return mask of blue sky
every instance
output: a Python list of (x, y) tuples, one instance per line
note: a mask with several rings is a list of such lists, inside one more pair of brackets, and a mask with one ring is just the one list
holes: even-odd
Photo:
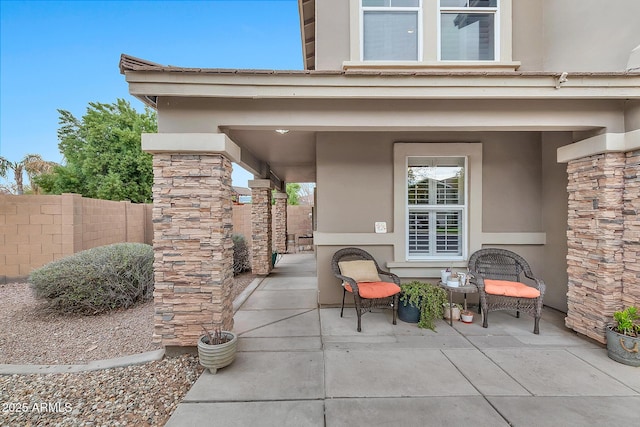
[[(124, 53), (165, 65), (212, 68), (299, 69), (303, 68), (297, 0), (107, 1), (26, 1), (0, 0), (0, 155), (11, 161), (19, 161), (28, 153), (40, 154), (47, 160), (62, 162), (57, 137), (59, 109), (68, 110), (78, 118), (84, 115), (89, 102), (113, 103), (119, 98), (127, 99), (137, 110), (143, 111), (143, 104), (128, 94), (128, 87), (118, 68), (119, 56)], [(234, 170), (234, 185), (245, 186), (250, 174), (236, 172), (237, 166)]]

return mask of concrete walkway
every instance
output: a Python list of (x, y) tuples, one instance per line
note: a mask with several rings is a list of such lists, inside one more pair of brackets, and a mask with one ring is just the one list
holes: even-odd
[(283, 257), (235, 315), (235, 330), (240, 336), (238, 355), (234, 363), (215, 374), (203, 373), (174, 413), (166, 426), (214, 425), (219, 426), (431, 426), (581, 426), (637, 425), (640, 405), (640, 368), (629, 367), (608, 359), (604, 348), (573, 333), (563, 326), (563, 315), (550, 309), (544, 312), (539, 335), (532, 334), (533, 319), (525, 315), (518, 319), (508, 313), (490, 313), (489, 329), (483, 329), (478, 319), (472, 324), (438, 322), (435, 333), (400, 321), (394, 327), (388, 309), (363, 315), (362, 333), (357, 333), (355, 310), (349, 309), (341, 319), (338, 308), (318, 309), (315, 259), (312, 254), (290, 254)]

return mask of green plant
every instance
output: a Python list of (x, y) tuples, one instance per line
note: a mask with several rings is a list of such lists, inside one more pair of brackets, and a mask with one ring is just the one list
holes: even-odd
[(614, 328), (615, 331), (621, 334), (633, 337), (636, 337), (640, 335), (640, 314), (638, 308), (634, 306), (632, 306), (620, 311), (616, 311), (613, 316), (617, 324)]
[(151, 246), (139, 243), (119, 243), (86, 250), (50, 263), (32, 272), (29, 278), (29, 282), (36, 296), (46, 301), (45, 307), (62, 313), (97, 314), (118, 308), (127, 308), (138, 302), (152, 298), (154, 288), (153, 271), (154, 254)]
[(419, 308), (420, 312), (420, 319), (418, 323), (418, 327), (423, 328), (427, 328), (435, 331), (435, 320), (442, 317), (444, 312), (444, 308), (443, 304), (448, 302), (446, 293), (443, 289), (435, 285), (429, 283), (417, 281), (401, 284), (401, 288), (400, 301), (405, 304), (409, 304)]

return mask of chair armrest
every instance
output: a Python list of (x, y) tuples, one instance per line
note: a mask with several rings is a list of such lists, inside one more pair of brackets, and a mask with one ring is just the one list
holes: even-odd
[(473, 284), (478, 288), (479, 292), (484, 292), (485, 284), (484, 286), (484, 281), (483, 277), (479, 274), (472, 270), (469, 270), (467, 274), (469, 275), (469, 282)]
[(353, 292), (358, 294), (359, 296), (359, 291), (357, 283), (353, 278), (339, 274), (333, 274), (338, 278), (344, 283), (348, 283), (351, 287)]
[(395, 275), (397, 274), (392, 273), (382, 270), (378, 269), (378, 274), (381, 275), (387, 276), (391, 278), (393, 282), (394, 283), (399, 286), (400, 286), (401, 282), (399, 276)]
[(525, 273), (525, 276), (534, 281), (538, 290), (540, 291), (540, 298), (542, 298), (546, 290), (546, 285), (542, 278), (538, 278), (532, 275), (530, 277), (529, 275)]

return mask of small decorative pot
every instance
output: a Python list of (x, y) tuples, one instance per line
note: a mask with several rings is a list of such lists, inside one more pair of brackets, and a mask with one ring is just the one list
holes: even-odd
[(446, 270), (441, 270), (441, 282), (446, 284), (449, 279), (451, 275), (451, 272)]
[(608, 357), (618, 362), (628, 365), (637, 367), (640, 366), (640, 337), (633, 337), (621, 334), (613, 330), (612, 326), (607, 326), (606, 330), (607, 346)]
[(473, 320), (474, 316), (472, 312), (467, 311), (463, 311), (460, 316), (461, 316), (461, 318), (462, 322), (467, 323), (473, 323)]
[(443, 303), (444, 309), (444, 318), (448, 320), (452, 317), (452, 320), (459, 320), (460, 318), (461, 311), (459, 307), (454, 304), (450, 311), (450, 308), (449, 303), (445, 303), (444, 305)]
[(216, 374), (218, 368), (222, 368), (231, 364), (235, 358), (237, 347), (237, 337), (233, 332), (227, 331), (222, 331), (221, 334), (229, 339), (227, 342), (211, 345), (207, 343), (208, 338), (204, 335), (199, 338), (198, 343), (198, 347), (199, 363), (210, 371), (211, 374)]

